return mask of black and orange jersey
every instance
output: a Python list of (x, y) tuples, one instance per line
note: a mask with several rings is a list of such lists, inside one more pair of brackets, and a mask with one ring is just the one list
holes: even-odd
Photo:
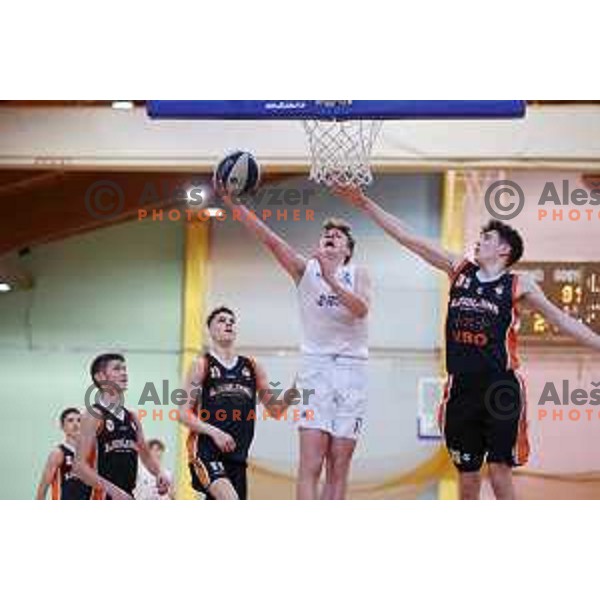
[[(229, 434), (234, 438), (236, 445), (234, 452), (224, 455), (229, 461), (245, 463), (254, 437), (257, 395), (257, 382), (254, 359), (239, 355), (231, 369), (222, 364), (214, 355), (206, 353), (206, 370), (200, 399), (196, 407), (196, 414), (201, 420), (214, 426)], [(187, 442), (188, 455), (191, 461), (204, 451), (219, 452), (209, 436), (190, 433)]]
[(89, 500), (91, 497), (92, 489), (72, 473), (75, 454), (74, 449), (65, 443), (59, 444), (58, 448), (62, 454), (62, 460), (58, 469), (52, 482), (52, 500)]
[(138, 437), (137, 424), (128, 410), (122, 407), (122, 418), (118, 417), (103, 405), (97, 403), (93, 407), (103, 416), (97, 434), (96, 455), (95, 459), (98, 474), (131, 495), (136, 484), (138, 464), (138, 452), (137, 441)]
[(469, 261), (464, 261), (457, 269), (452, 279), (447, 312), (446, 329), (446, 366), (449, 374), (510, 371), (518, 368), (517, 343), (518, 314), (515, 304), (516, 297), (517, 275), (508, 271), (491, 281), (480, 281), (478, 277), (479, 266)]

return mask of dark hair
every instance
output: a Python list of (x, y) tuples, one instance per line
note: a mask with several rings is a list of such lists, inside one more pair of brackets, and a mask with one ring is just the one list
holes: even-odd
[(496, 231), (501, 241), (509, 245), (511, 249), (507, 263), (507, 266), (511, 266), (520, 260), (524, 251), (524, 243), (520, 234), (512, 227), (498, 220), (492, 220), (482, 229), (482, 233), (487, 233), (492, 231)]
[(323, 224), (323, 231), (328, 231), (334, 229), (341, 231), (346, 237), (348, 241), (348, 247), (350, 251), (350, 255), (345, 259), (344, 264), (347, 264), (351, 259), (353, 255), (356, 243), (352, 233), (351, 225), (342, 219), (334, 218), (328, 218)]
[(60, 417), (60, 423), (62, 428), (66, 419), (69, 415), (74, 413), (75, 414), (79, 415), (81, 414), (79, 409), (74, 407), (69, 407), (71, 408), (67, 408), (61, 412)]
[(95, 379), (95, 375), (101, 371), (105, 369), (109, 362), (116, 360), (120, 361), (125, 362), (125, 359), (123, 355), (116, 353), (108, 353), (97, 356), (93, 361), (90, 368), (90, 374), (94, 385), (100, 389)]
[(236, 316), (232, 309), (225, 306), (221, 306), (212, 310), (208, 316), (206, 322), (208, 328), (216, 316), (221, 313), (225, 313), (231, 315), (235, 321)]
[(151, 439), (147, 441), (147, 446), (150, 450), (151, 449), (155, 446), (159, 448), (161, 452), (164, 452), (166, 448), (163, 442), (158, 439)]

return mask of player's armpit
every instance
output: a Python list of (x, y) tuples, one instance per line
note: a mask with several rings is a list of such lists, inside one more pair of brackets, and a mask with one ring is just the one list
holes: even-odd
[(468, 258), (456, 256), (453, 260), (451, 266), (451, 270), (448, 274), (452, 283), (462, 270), (469, 262)]
[(529, 273), (519, 273), (517, 276), (516, 296), (516, 300), (529, 302), (532, 295), (539, 294), (544, 295), (540, 287)]
[(567, 316), (557, 307), (549, 301), (539, 286), (529, 274), (519, 274), (516, 289), (516, 300), (522, 302), (544, 315), (549, 322), (557, 326), (561, 325), (563, 316)]

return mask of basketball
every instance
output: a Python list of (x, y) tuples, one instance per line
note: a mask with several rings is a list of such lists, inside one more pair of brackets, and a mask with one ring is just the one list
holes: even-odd
[(260, 168), (258, 163), (254, 156), (250, 153), (245, 151), (236, 151), (225, 156), (218, 164), (215, 170), (213, 179), (215, 187), (219, 187), (223, 188), (232, 195), (236, 196), (255, 191), (259, 184), (260, 180)]

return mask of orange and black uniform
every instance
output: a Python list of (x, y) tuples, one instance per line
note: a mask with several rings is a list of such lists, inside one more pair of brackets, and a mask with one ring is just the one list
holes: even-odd
[[(131, 495), (136, 485), (138, 462), (137, 438), (138, 439), (137, 425), (128, 409), (122, 408), (121, 419), (101, 404), (95, 403), (94, 408), (102, 416), (100, 426), (97, 434), (96, 457), (96, 466), (98, 474)], [(99, 492), (95, 492), (94, 499), (100, 499)], [(111, 499), (109, 495), (105, 499)]]
[(247, 499), (247, 479), (246, 474), (248, 453), (253, 440), (255, 427), (257, 390), (256, 373), (253, 360), (243, 356), (238, 356), (236, 362), (230, 369), (211, 354), (207, 353), (205, 357), (206, 363), (206, 373), (202, 386), (202, 392), (196, 407), (197, 415), (201, 420), (231, 435), (237, 445), (232, 453), (222, 453), (209, 436), (190, 433), (187, 445), (192, 487), (211, 498), (208, 488), (217, 479), (226, 477), (230, 480), (240, 499)]
[(57, 447), (62, 452), (63, 458), (52, 482), (52, 500), (90, 500), (93, 489), (73, 474), (74, 453), (74, 449), (65, 444), (61, 444)]
[(517, 274), (505, 272), (492, 281), (480, 281), (479, 266), (465, 260), (455, 272), (451, 283), (446, 322), (446, 366), (449, 377), (439, 415), (440, 423), (451, 458), (458, 469), (467, 472), (478, 471), (485, 460), (517, 466), (526, 463), (529, 449), (526, 435), (524, 382), (517, 373), (519, 362), (516, 350), (517, 342), (518, 313), (516, 307)]

